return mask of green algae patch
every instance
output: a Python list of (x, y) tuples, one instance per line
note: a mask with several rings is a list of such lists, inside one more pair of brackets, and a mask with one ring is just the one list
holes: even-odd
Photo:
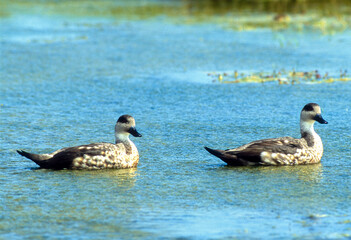
[(330, 75), (327, 71), (323, 75), (319, 70), (309, 71), (299, 71), (291, 70), (293, 71), (280, 70), (282, 71), (264, 72), (252, 72), (254, 73), (240, 72), (236, 71), (219, 73), (215, 72), (207, 73), (207, 77), (211, 78), (212, 82), (218, 82), (223, 84), (246, 83), (262, 83), (275, 82), (279, 84), (296, 84), (303, 83), (318, 84), (325, 83), (342, 82), (346, 82), (351, 81), (351, 76), (349, 76), (347, 70), (342, 71), (338, 74), (334, 74)]

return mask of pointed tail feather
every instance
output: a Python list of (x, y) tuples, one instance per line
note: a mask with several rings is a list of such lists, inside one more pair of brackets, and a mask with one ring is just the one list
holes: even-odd
[(229, 165), (234, 166), (239, 166), (246, 165), (244, 162), (237, 158), (237, 156), (232, 154), (229, 154), (225, 151), (221, 150), (217, 150), (206, 147), (204, 147), (208, 152), (215, 156), (219, 158), (223, 161)]
[(37, 154), (33, 154), (22, 150), (16, 150), (18, 154), (19, 154), (31, 160), (37, 164), (41, 167), (45, 168), (47, 165), (47, 160), (43, 160), (41, 156)]
[(223, 157), (223, 155), (224, 155), (222, 151), (213, 149), (206, 147), (204, 147), (208, 152), (215, 156), (219, 158)]
[(22, 155), (23, 156), (32, 160), (35, 159), (35, 155), (32, 154), (22, 150), (16, 150), (18, 154)]

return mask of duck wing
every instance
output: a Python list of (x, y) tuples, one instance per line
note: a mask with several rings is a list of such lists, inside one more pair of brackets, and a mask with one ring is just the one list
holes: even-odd
[(236, 149), (232, 149), (226, 150), (227, 154), (236, 156), (239, 161), (243, 162), (248, 162), (247, 166), (248, 165), (275, 165), (290, 164), (289, 161), (291, 161), (290, 156), (296, 154), (299, 150), (303, 148), (303, 144), (299, 139), (295, 139), (290, 137), (283, 137), (285, 138), (265, 139), (261, 140), (250, 143), (242, 146)]
[(51, 154), (34, 154), (28, 153), (24, 151), (16, 151), (20, 154), (32, 160), (42, 168), (53, 169), (58, 169), (71, 168), (74, 160), (80, 158), (91, 158), (95, 156), (106, 156), (110, 155), (110, 153), (115, 147), (115, 145), (110, 143), (93, 143), (91, 144), (78, 146), (65, 148), (56, 151)]
[(55, 154), (52, 159), (48, 160), (46, 168), (56, 169), (71, 168), (74, 160), (81, 159), (81, 160), (86, 159), (91, 159), (95, 157), (102, 157), (104, 158), (114, 154), (110, 152), (114, 151), (115, 145), (110, 143), (91, 143), (93, 144), (84, 145), (73, 147), (68, 148)]
[(297, 153), (298, 149), (303, 148), (303, 144), (299, 139), (295, 139), (291, 137), (281, 137), (283, 138), (266, 139), (255, 141), (241, 146), (237, 148), (224, 150), (218, 150), (212, 149), (205, 147), (207, 151), (219, 158), (225, 162), (229, 165), (234, 166), (259, 165), (273, 165), (290, 164), (286, 162), (290, 160), (288, 154), (293, 154)]

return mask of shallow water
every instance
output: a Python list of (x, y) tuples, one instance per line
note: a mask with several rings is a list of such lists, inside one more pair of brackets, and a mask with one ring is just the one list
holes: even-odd
[[(331, 36), (310, 33), (298, 34), (291, 31), (272, 32), (268, 29), (245, 32), (230, 31), (211, 24), (185, 25), (162, 22), (157, 20), (138, 21), (97, 18), (69, 18), (57, 16), (16, 15), (2, 19), (0, 41), (1, 46), (0, 91), (1, 100), (0, 195), (0, 236), (7, 239), (34, 238), (68, 239), (145, 238), (153, 239), (164, 238), (223, 239), (229, 238), (324, 239), (346, 238), (351, 236), (351, 208), (350, 99), (351, 83), (283, 85), (271, 84), (246, 84), (228, 85), (213, 83), (206, 73), (213, 71), (258, 71), (280, 69), (315, 70), (336, 73), (351, 66), (350, 31)], [(299, 138), (299, 113), (304, 104), (315, 101), (321, 105), (323, 116), (330, 124), (314, 126), (324, 141), (325, 152), (321, 164), (308, 166), (250, 168), (246, 167), (230, 168), (206, 152), (202, 147), (229, 148), (257, 139), (289, 135)], [(132, 139), (140, 151), (140, 163), (137, 169), (105, 171), (55, 171), (38, 169), (34, 163), (19, 156), (14, 150), (23, 149), (33, 152), (49, 152), (62, 147), (102, 141), (114, 142), (114, 122), (121, 114), (132, 114), (137, 122), (137, 129), (143, 134), (142, 138)]]

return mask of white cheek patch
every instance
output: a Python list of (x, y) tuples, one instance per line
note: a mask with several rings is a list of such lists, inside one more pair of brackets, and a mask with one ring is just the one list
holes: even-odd
[(131, 125), (127, 123), (117, 123), (118, 126), (122, 128), (129, 128)]

